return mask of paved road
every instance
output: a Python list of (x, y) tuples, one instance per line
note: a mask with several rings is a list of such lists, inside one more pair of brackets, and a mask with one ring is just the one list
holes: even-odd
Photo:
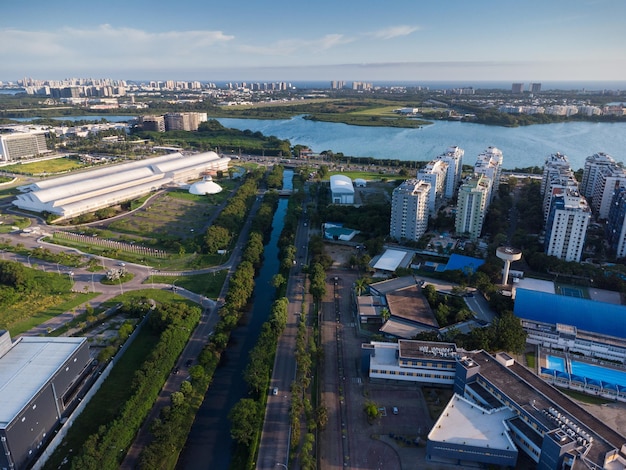
[(265, 417), (258, 454), (256, 469), (261, 470), (276, 469), (280, 464), (288, 465), (289, 461), (290, 431), (290, 418), (289, 414), (291, 399), (291, 385), (295, 379), (296, 367), (296, 362), (294, 353), (299, 320), (303, 305), (307, 308), (311, 305), (310, 296), (306, 294), (306, 276), (302, 271), (302, 267), (307, 258), (309, 232), (305, 219), (301, 219), (297, 231), (294, 242), (296, 249), (296, 265), (291, 268), (287, 284), (287, 297), (289, 301), (287, 325), (280, 338), (278, 343), (272, 375), (270, 390), (275, 387), (279, 390), (277, 395), (269, 394), (265, 413)]

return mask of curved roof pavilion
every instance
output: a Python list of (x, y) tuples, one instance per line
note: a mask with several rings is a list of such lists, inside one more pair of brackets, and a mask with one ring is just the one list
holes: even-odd
[(208, 171), (227, 171), (230, 158), (220, 157), (214, 152), (186, 155), (179, 153), (115, 165), (37, 182), (18, 188), (26, 193), (19, 195), (13, 203), (19, 208), (35, 212), (48, 212), (63, 218), (73, 217), (117, 204), (146, 194), (161, 188), (171, 183), (178, 183), (199, 178)]

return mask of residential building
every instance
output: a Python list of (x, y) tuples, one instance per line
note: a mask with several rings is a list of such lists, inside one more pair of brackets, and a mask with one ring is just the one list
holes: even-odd
[(524, 83), (513, 83), (512, 86), (512, 93), (515, 94), (522, 94), (524, 90)]
[(583, 251), (586, 236), (586, 232), (591, 216), (591, 211), (585, 198), (575, 189), (554, 189), (548, 220), (546, 224), (545, 245), (545, 253), (563, 260), (579, 262)]
[(626, 258), (626, 188), (622, 186), (616, 189), (610, 206), (606, 228), (606, 235), (610, 250), (614, 253), (616, 258)]
[(530, 88), (530, 92), (533, 93), (540, 93), (541, 91), (542, 84), (540, 83), (531, 83)]
[(474, 241), (480, 237), (488, 203), (491, 186), (491, 180), (483, 175), (477, 177), (471, 178), (461, 185), (458, 194), (457, 208), (455, 222), (455, 228), (457, 235), (461, 236), (466, 235)]
[(138, 121), (140, 125), (144, 131), (165, 132), (166, 129), (165, 124), (165, 120), (163, 116), (151, 115), (147, 115), (145, 116), (140, 116)]
[(601, 168), (612, 165), (616, 163), (612, 156), (609, 155), (602, 152), (586, 157), (583, 173), (582, 181), (580, 187), (581, 194), (587, 198), (591, 204), (599, 171)]
[(626, 186), (626, 170), (620, 166), (615, 164), (599, 168), (593, 193), (591, 202), (591, 206), (597, 219), (603, 220), (607, 218), (611, 202), (615, 192), (620, 186)]
[(428, 223), (428, 205), (429, 195), (432, 190), (430, 183), (420, 180), (412, 179), (404, 182), (393, 191), (392, 198), (390, 229), (390, 237), (400, 241), (405, 240), (417, 241), (426, 232)]
[(437, 157), (436, 158), (447, 163), (447, 172), (445, 178), (445, 184), (444, 197), (447, 199), (452, 199), (461, 181), (462, 173), (462, 161), (464, 154), (464, 150), (457, 146), (451, 146), (442, 154)]
[(498, 148), (490, 146), (482, 153), (478, 155), (474, 168), (474, 173), (479, 175), (481, 174), (487, 177), (491, 180), (491, 185), (488, 200), (488, 202), (491, 202), (497, 193), (499, 186), (502, 168), (503, 158), (502, 152)]
[(172, 130), (197, 131), (200, 123), (207, 121), (207, 113), (186, 112), (184, 113), (168, 113), (164, 115), (165, 126), (165, 130), (169, 131)]
[(15, 132), (7, 134), (0, 134), (0, 161), (6, 162), (23, 160), (43, 155), (52, 152), (47, 147), (45, 132), (36, 131), (34, 132)]
[(423, 168), (418, 171), (417, 175), (417, 179), (429, 183), (431, 188), (428, 201), (428, 211), (430, 216), (434, 217), (444, 198), (444, 194), (446, 185), (446, 176), (448, 172), (448, 165), (444, 160), (436, 159), (431, 161)]
[(548, 220), (551, 204), (553, 200), (553, 195), (557, 189), (561, 190), (570, 189), (578, 191), (578, 183), (573, 172), (570, 167), (569, 162), (566, 156), (559, 153), (555, 153), (546, 158), (542, 177), (541, 192), (544, 196), (543, 207), (544, 223)]

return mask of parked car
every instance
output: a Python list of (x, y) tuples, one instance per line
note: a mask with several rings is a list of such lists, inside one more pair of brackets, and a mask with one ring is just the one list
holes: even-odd
[(392, 411), (394, 415), (398, 415), (398, 411), (399, 412), (397, 407), (394, 406), (392, 409)]
[(278, 387), (274, 387), (272, 391), (272, 394), (275, 396), (279, 395), (278, 394)]

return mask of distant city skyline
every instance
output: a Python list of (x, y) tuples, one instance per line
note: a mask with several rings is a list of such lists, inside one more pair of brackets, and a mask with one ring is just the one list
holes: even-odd
[(624, 0), (531, 0), (513, 6), (497, 0), (429, 2), (398, 0), (384, 5), (373, 0), (354, 2), (319, 1), (309, 4), (281, 0), (265, 3), (243, 0), (236, 3), (189, 1), (179, 5), (168, 4), (160, 8), (152, 2), (112, 0), (103, 4), (63, 0), (5, 3), (0, 6), (0, 82), (16, 81), (25, 77), (56, 80), (71, 77), (95, 77), (130, 80), (303, 81), (345, 80), (390, 81), (505, 81), (529, 83), (547, 81), (626, 81), (626, 32), (622, 24), (626, 11)]

